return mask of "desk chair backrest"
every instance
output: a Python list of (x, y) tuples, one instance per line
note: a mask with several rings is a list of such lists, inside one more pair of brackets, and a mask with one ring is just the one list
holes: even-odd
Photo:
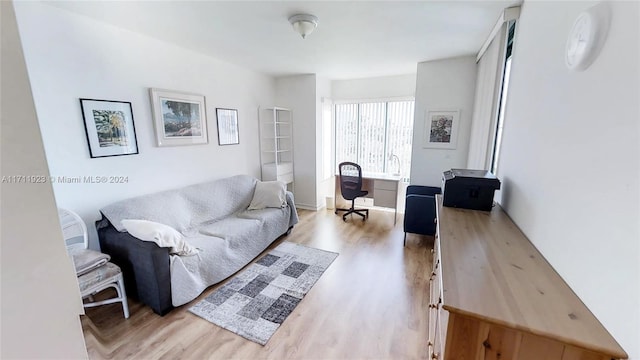
[(362, 196), (362, 172), (361, 168), (358, 164), (351, 162), (343, 162), (339, 164), (339, 169), (341, 193), (344, 199), (348, 200), (352, 200), (358, 197)]

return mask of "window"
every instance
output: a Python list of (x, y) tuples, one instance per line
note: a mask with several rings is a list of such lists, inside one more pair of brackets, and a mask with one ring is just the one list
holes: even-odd
[(497, 175), (501, 144), (501, 140), (503, 132), (505, 106), (508, 93), (508, 88), (510, 76), (511, 63), (515, 30), (515, 19), (509, 26), (507, 41), (507, 46), (505, 56), (505, 62), (502, 85), (502, 90), (499, 104), (498, 115), (498, 119), (496, 124), (495, 133), (491, 163), (491, 172)]
[(359, 103), (335, 104), (335, 145), (336, 165), (344, 161), (356, 162), (362, 167), (363, 171), (381, 173), (400, 173), (404, 181), (409, 182), (412, 145), (414, 110), (415, 101), (411, 100), (404, 101), (386, 101)]

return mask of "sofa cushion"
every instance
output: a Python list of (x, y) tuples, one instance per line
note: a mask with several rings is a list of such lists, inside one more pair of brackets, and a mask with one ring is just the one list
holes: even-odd
[(258, 210), (268, 208), (281, 208), (286, 206), (286, 183), (279, 181), (258, 181), (255, 186), (253, 197), (249, 206), (248, 207), (249, 210)]
[(171, 256), (171, 290), (172, 302), (173, 306), (179, 306), (194, 299), (207, 287), (223, 280), (239, 270), (253, 259), (278, 237), (288, 230), (291, 208), (287, 206), (283, 208), (268, 208), (261, 210), (244, 211), (212, 223), (204, 224), (198, 228), (198, 232), (187, 238), (191, 244), (198, 247), (199, 251), (197, 256), (183, 257)]
[(92, 294), (92, 291), (98, 284), (107, 282), (108, 283), (113, 282), (112, 278), (116, 276), (121, 273), (121, 269), (113, 263), (108, 262), (102, 266), (91, 271), (78, 277), (78, 282), (80, 289), (81, 295), (83, 298), (87, 296)]
[(199, 233), (203, 235), (216, 237), (228, 240), (239, 238), (248, 240), (253, 236), (257, 236), (261, 229), (260, 224), (261, 220), (255, 219), (242, 218), (234, 216), (231, 216), (209, 224), (204, 225), (199, 228)]
[(171, 227), (163, 224), (145, 220), (138, 220), (126, 219), (122, 220), (122, 224), (127, 231), (133, 236), (141, 240), (155, 242), (158, 246), (170, 248), (170, 253), (182, 256), (189, 256), (197, 254), (197, 249), (186, 242), (183, 235)]
[(82, 248), (74, 247), (76, 248), (69, 248), (68, 252), (71, 257), (74, 264), (77, 276), (83, 275), (105, 264), (110, 260), (110, 256), (94, 250)]
[(249, 219), (254, 219), (262, 221), (268, 223), (274, 223), (281, 222), (283, 215), (287, 215), (290, 211), (286, 208), (267, 208), (259, 210), (248, 210), (237, 214), (238, 218)]

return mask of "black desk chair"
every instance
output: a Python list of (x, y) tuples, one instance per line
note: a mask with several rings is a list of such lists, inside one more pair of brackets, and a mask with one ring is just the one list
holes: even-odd
[(347, 200), (351, 200), (351, 207), (348, 209), (344, 209), (336, 208), (335, 214), (338, 214), (338, 211), (347, 211), (343, 216), (343, 221), (346, 221), (346, 216), (354, 213), (363, 217), (363, 222), (368, 216), (368, 209), (355, 209), (354, 205), (356, 198), (366, 196), (368, 191), (362, 191), (362, 172), (361, 168), (358, 164), (350, 162), (344, 162), (339, 164), (340, 185), (342, 197)]

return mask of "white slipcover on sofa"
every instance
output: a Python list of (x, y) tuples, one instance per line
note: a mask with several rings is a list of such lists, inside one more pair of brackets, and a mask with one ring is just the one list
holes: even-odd
[[(273, 207), (257, 210), (246, 210), (251, 203), (258, 180), (245, 174), (232, 177), (124, 200), (102, 208), (103, 219), (96, 223), (102, 251), (111, 255), (113, 261), (122, 268), (130, 296), (137, 297), (160, 315), (170, 311), (173, 306), (180, 306), (194, 299), (206, 288), (225, 279), (236, 272), (252, 260), (281, 235), (286, 234), (298, 220), (292, 194), (287, 192), (284, 207)], [(146, 220), (170, 226), (182, 234), (187, 243), (198, 249), (195, 255), (187, 256), (170, 255), (168, 248), (160, 248), (154, 243), (141, 241), (127, 233), (122, 223), (126, 219)]]

